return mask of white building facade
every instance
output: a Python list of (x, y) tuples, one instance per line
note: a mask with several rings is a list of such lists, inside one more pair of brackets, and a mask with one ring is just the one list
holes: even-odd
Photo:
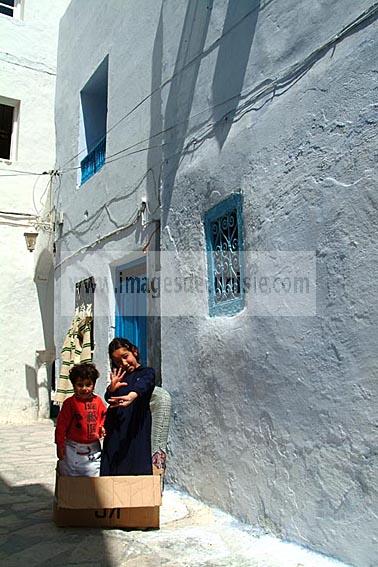
[(49, 417), (49, 391), (51, 387), (51, 366), (54, 359), (53, 320), (53, 276), (51, 271), (53, 237), (46, 232), (40, 233), (36, 252), (31, 253), (27, 250), (24, 232), (34, 232), (33, 222), (49, 212), (49, 175), (33, 175), (53, 170), (55, 158), (54, 105), (57, 44), (59, 20), (69, 0), (59, 0), (53, 3), (46, 0), (10, 0), (0, 3), (0, 126), (1, 133), (0, 178), (0, 254), (2, 259), (0, 333), (2, 347), (1, 366), (0, 421), (22, 422)]
[(87, 300), (94, 305), (94, 361), (102, 372), (97, 391), (104, 389), (108, 370), (107, 343), (116, 335), (125, 334), (137, 343), (145, 363), (156, 367), (165, 387), (172, 393), (174, 411), (170, 436), (169, 477), (175, 484), (239, 517), (279, 535), (361, 567), (373, 566), (376, 515), (373, 508), (374, 480), (373, 376), (376, 371), (375, 247), (376, 219), (375, 177), (376, 120), (374, 98), (377, 8), (371, 0), (323, 2), (221, 1), (109, 2), (73, 0), (61, 22), (56, 97), (57, 163), (61, 178), (55, 194), (55, 208), (63, 222), (55, 238), (55, 343), (59, 350), (78, 304)]

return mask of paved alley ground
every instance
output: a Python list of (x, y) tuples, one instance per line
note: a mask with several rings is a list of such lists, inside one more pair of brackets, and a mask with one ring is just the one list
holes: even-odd
[(68, 566), (95, 567), (289, 567), (334, 567), (343, 565), (291, 544), (287, 544), (267, 535), (259, 535), (250, 528), (241, 524), (231, 517), (207, 506), (169, 487), (164, 492), (160, 530), (139, 531), (59, 528), (54, 525), (51, 512), (54, 486), (55, 448), (53, 441), (53, 424), (48, 422), (20, 426), (0, 425), (1, 456), (0, 471), (0, 563), (2, 567)]

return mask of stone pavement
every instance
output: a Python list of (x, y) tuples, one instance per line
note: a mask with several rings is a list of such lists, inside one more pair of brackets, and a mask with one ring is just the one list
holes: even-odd
[(169, 487), (164, 492), (160, 530), (130, 531), (116, 529), (108, 530), (77, 528), (58, 528), (53, 524), (51, 510), (54, 485), (55, 447), (53, 443), (53, 424), (49, 422), (24, 425), (2, 425), (0, 429), (1, 456), (0, 471), (0, 563), (2, 567), (68, 566), (93, 567), (256, 567), (335, 567), (343, 564), (313, 553), (293, 544), (284, 543), (268, 535), (260, 534), (229, 516)]

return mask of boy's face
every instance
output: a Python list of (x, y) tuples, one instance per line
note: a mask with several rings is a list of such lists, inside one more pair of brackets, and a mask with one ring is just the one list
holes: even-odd
[(94, 388), (94, 384), (90, 379), (84, 378), (78, 378), (73, 386), (75, 396), (81, 399), (85, 400), (90, 398), (93, 394)]
[(112, 355), (112, 359), (116, 366), (124, 370), (128, 373), (132, 372), (141, 365), (137, 361), (137, 351), (131, 351), (126, 348), (122, 347), (114, 351)]

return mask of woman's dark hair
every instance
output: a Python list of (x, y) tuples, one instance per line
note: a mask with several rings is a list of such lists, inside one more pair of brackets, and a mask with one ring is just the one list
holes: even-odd
[(110, 343), (108, 349), (110, 361), (112, 368), (116, 367), (112, 359), (113, 352), (121, 348), (124, 348), (132, 352), (133, 352), (138, 363), (140, 362), (139, 357), (139, 351), (137, 347), (131, 342), (124, 338), (119, 337), (115, 337)]
[(97, 369), (94, 364), (90, 363), (84, 363), (75, 365), (70, 369), (69, 376), (71, 382), (74, 386), (78, 379), (89, 379), (95, 385), (96, 381), (99, 376), (99, 373)]

